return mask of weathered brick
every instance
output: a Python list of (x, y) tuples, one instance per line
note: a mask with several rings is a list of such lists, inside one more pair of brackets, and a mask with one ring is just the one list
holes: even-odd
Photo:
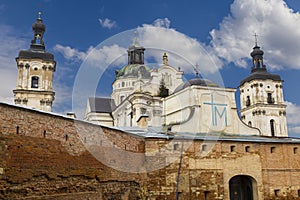
[[(275, 143), (247, 141), (229, 141), (221, 140), (210, 143), (202, 140), (177, 141), (178, 146), (173, 146), (171, 140), (160, 138), (145, 138), (122, 132), (118, 130), (102, 127), (85, 122), (51, 114), (0, 103), (0, 199), (16, 199), (20, 198), (37, 199), (136, 199), (174, 199), (176, 195), (176, 188), (179, 172), (181, 179), (178, 185), (179, 199), (229, 199), (229, 180), (236, 175), (246, 175), (252, 177), (255, 181), (259, 199), (296, 199), (300, 188), (300, 143)], [(180, 172), (178, 171), (180, 163), (180, 154), (181, 142), (189, 142), (189, 147), (183, 152)], [(106, 163), (117, 164), (127, 169), (132, 169), (135, 173), (131, 173), (125, 170), (117, 170)], [(202, 153), (202, 144), (207, 144), (208, 153)], [(234, 144), (234, 152), (230, 150)], [(133, 154), (123, 154), (125, 151)], [(277, 190), (278, 197), (274, 197)]]

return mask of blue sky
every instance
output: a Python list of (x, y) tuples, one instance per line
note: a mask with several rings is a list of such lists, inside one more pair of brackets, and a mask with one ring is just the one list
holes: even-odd
[[(187, 78), (193, 77), (193, 71), (192, 64), (198, 63), (203, 77), (223, 81), (226, 87), (238, 87), (240, 81), (250, 74), (250, 53), (254, 44), (254, 33), (258, 34), (258, 43), (265, 52), (265, 62), (270, 72), (280, 74), (284, 81), (284, 93), (288, 111), (288, 124), (290, 136), (300, 136), (300, 95), (299, 90), (300, 78), (300, 1), (296, 0), (196, 0), (185, 1), (163, 0), (140, 1), (92, 0), (87, 1), (55, 0), (18, 0), (2, 1), (0, 3), (0, 94), (0, 101), (13, 102), (13, 96), (12, 91), (16, 85), (17, 69), (15, 61), (19, 50), (28, 48), (33, 35), (31, 29), (31, 24), (35, 21), (38, 11), (43, 11), (42, 17), (47, 27), (45, 35), (46, 50), (53, 53), (57, 62), (57, 70), (55, 74), (54, 87), (56, 94), (53, 112), (64, 113), (69, 111), (84, 112), (83, 108), (75, 104), (74, 97), (85, 105), (85, 95), (91, 96), (93, 92), (99, 95), (108, 95), (113, 78), (113, 70), (127, 63), (124, 55), (126, 48), (132, 43), (133, 31), (137, 29), (139, 42), (148, 49), (145, 54), (149, 56), (148, 62), (161, 62), (161, 57), (163, 50), (169, 52), (169, 62), (174, 66), (180, 66), (184, 69)], [(73, 94), (78, 92), (79, 88), (87, 92), (80, 98)], [(85, 90), (89, 85), (94, 85), (92, 90)], [(181, 58), (185, 59), (189, 62), (182, 62)], [(81, 87), (83, 82), (86, 88)], [(101, 77), (97, 75), (105, 73)]]

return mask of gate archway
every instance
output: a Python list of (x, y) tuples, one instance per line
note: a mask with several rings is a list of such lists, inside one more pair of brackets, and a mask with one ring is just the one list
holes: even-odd
[(250, 176), (244, 175), (238, 175), (233, 177), (232, 177), (229, 182), (229, 186), (230, 200), (257, 200), (257, 184), (255, 180), (255, 179)]

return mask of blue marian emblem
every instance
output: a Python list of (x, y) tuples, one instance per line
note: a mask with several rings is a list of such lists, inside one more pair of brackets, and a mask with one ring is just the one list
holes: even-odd
[(211, 102), (204, 102), (204, 104), (211, 105), (212, 110), (211, 115), (212, 113), (212, 126), (218, 126), (218, 122), (221, 123), (223, 119), (226, 127), (227, 125), (228, 127), (227, 116), (227, 104), (215, 103), (214, 101), (214, 97), (212, 93), (211, 95)]

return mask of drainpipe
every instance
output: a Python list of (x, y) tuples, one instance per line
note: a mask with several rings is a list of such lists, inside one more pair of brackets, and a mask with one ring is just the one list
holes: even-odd
[(182, 158), (184, 143), (182, 142), (180, 154), (180, 160), (179, 165), (177, 178), (176, 189), (176, 200), (180, 199), (179, 198), (179, 196), (178, 189), (180, 181), (180, 175), (182, 163)]
[(131, 105), (131, 112), (129, 113), (130, 117), (130, 127), (132, 127), (133, 115), (133, 104), (128, 98), (127, 100)]

